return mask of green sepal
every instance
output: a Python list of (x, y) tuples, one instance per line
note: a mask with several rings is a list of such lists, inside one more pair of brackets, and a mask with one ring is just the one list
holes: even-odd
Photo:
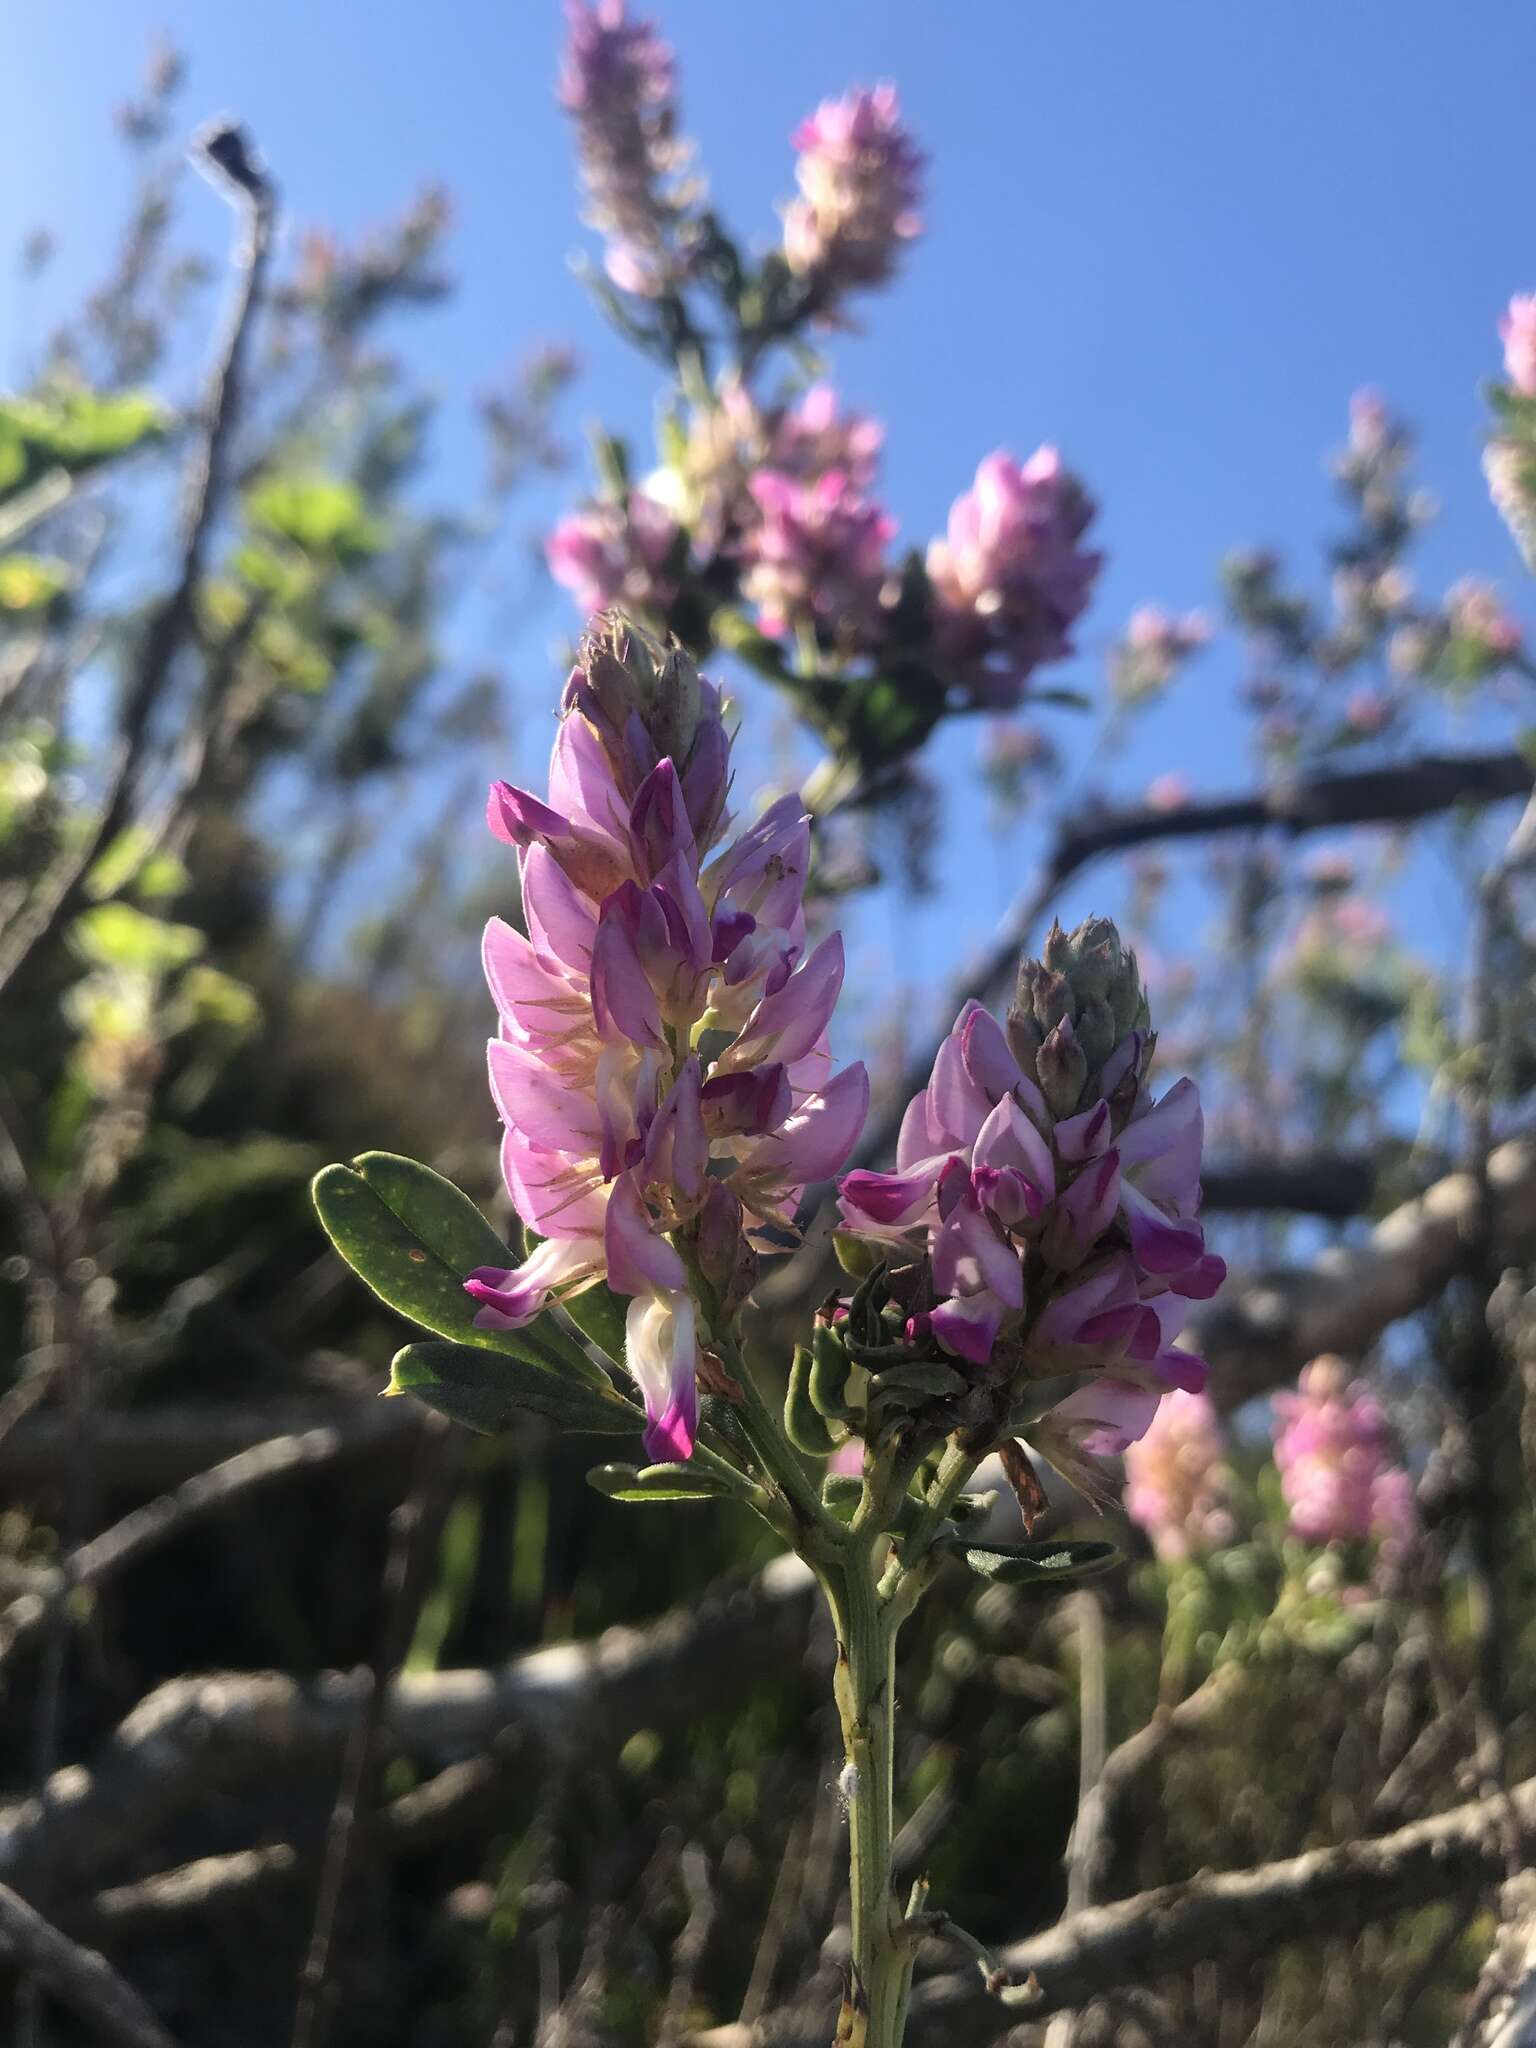
[(966, 1564), (976, 1575), (1005, 1584), (1064, 1584), (1097, 1576), (1119, 1564), (1123, 1555), (1115, 1544), (1101, 1540), (1049, 1540), (1013, 1546), (960, 1545)]
[(894, 1364), (879, 1371), (872, 1388), (873, 1398), (893, 1393), (914, 1395), (924, 1399), (955, 1396), (965, 1391), (969, 1383), (961, 1373), (938, 1360)]
[(822, 1482), (821, 1497), (823, 1506), (841, 1521), (848, 1522), (857, 1508), (864, 1492), (864, 1481), (860, 1475), (835, 1473), (826, 1476)]
[(665, 1463), (642, 1468), (616, 1463), (592, 1468), (586, 1475), (588, 1484), (607, 1497), (620, 1501), (646, 1502), (730, 1498), (730, 1487), (687, 1464)]
[(790, 1441), (800, 1450), (810, 1456), (826, 1456), (834, 1446), (834, 1437), (814, 1403), (811, 1392), (812, 1353), (805, 1347), (796, 1345), (789, 1374), (784, 1409), (784, 1426)]
[(885, 1255), (870, 1241), (845, 1231), (834, 1231), (832, 1238), (833, 1247), (839, 1265), (853, 1280), (867, 1279), (885, 1263)]
[(847, 1421), (852, 1415), (845, 1398), (850, 1369), (850, 1362), (841, 1340), (831, 1326), (819, 1322), (813, 1329), (811, 1363), (808, 1380), (809, 1397), (821, 1416)]
[[(488, 1435), (509, 1429), (530, 1413), (570, 1431), (629, 1435), (638, 1431), (644, 1421), (639, 1411), (615, 1392), (604, 1394), (539, 1361), (537, 1352), (493, 1354), (451, 1342), (431, 1341), (405, 1346), (393, 1359), (389, 1394), (410, 1394), (454, 1421)], [(504, 1333), (510, 1340), (525, 1336), (525, 1332)]]

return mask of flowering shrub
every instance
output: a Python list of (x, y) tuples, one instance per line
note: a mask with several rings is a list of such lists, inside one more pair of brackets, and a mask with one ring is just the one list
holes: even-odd
[[(600, 443), (601, 490), (557, 525), (547, 545), (550, 568), (584, 613), (616, 604), (697, 651), (723, 641), (793, 699), (829, 744), (835, 764), (823, 787), (848, 793), (885, 774), (884, 794), (904, 792), (899, 770), (947, 713), (1017, 706), (1042, 668), (1069, 655), (1101, 561), (1086, 539), (1095, 506), (1048, 446), (1021, 464), (1002, 451), (987, 457), (950, 512), (946, 534), (901, 560), (891, 554), (896, 528), (876, 495), (883, 426), (843, 409), (833, 384), (773, 383), (773, 355), (817, 326), (846, 325), (855, 295), (883, 286), (919, 233), (923, 160), (889, 84), (827, 100), (794, 134), (796, 195), (784, 208), (782, 246), (754, 263), (702, 201), (702, 183), (679, 176), (690, 155), (678, 139), (673, 57), (650, 25), (629, 19), (618, 0), (574, 0), (562, 98), (573, 119), (590, 220), (605, 239), (600, 302), (627, 338), (661, 358), (676, 378), (654, 468), (639, 478), (623, 443)], [(724, 342), (725, 365), (711, 374), (711, 336)]]

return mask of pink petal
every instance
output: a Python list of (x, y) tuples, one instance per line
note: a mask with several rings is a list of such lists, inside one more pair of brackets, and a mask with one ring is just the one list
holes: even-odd
[(609, 1286), (621, 1293), (639, 1296), (655, 1290), (671, 1293), (682, 1291), (686, 1285), (686, 1270), (678, 1251), (653, 1229), (652, 1220), (631, 1174), (623, 1174), (614, 1182), (608, 1202), (605, 1223), (605, 1251)]

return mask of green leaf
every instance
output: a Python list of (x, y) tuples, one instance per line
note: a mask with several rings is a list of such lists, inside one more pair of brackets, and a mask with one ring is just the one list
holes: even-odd
[(476, 1304), (462, 1288), (466, 1274), (480, 1266), (508, 1267), (520, 1263), (461, 1192), (425, 1166), (386, 1154), (364, 1154), (355, 1168), (337, 1164), (323, 1168), (312, 1183), (312, 1198), (326, 1234), (352, 1269), (389, 1306), (428, 1329), (486, 1349), (503, 1349), (503, 1337), (528, 1335), (475, 1329)]
[(597, 1491), (612, 1499), (631, 1502), (669, 1501), (730, 1498), (729, 1488), (688, 1464), (665, 1463), (640, 1469), (624, 1464), (608, 1464), (591, 1469), (586, 1475), (588, 1483)]
[(1006, 1584), (1064, 1584), (1096, 1576), (1108, 1570), (1120, 1561), (1122, 1554), (1114, 1543), (1098, 1540), (1048, 1540), (1014, 1546), (961, 1546), (966, 1564), (976, 1575)]
[(343, 558), (377, 553), (386, 542), (382, 526), (369, 512), (362, 492), (349, 481), (315, 474), (294, 474), (269, 477), (255, 484), (246, 495), (246, 512), (252, 524), (293, 543), (307, 553), (329, 553)]
[(186, 965), (204, 949), (204, 934), (192, 926), (167, 922), (119, 901), (103, 903), (79, 915), (71, 929), (71, 938), (80, 955), (94, 966), (145, 974), (164, 974)]
[(642, 1425), (639, 1411), (611, 1390), (607, 1395), (527, 1358), (489, 1353), (451, 1342), (430, 1341), (406, 1346), (394, 1357), (389, 1394), (411, 1394), (448, 1418), (485, 1434), (511, 1429), (524, 1415), (533, 1414), (571, 1431), (630, 1435)]
[(1080, 711), (1087, 711), (1093, 709), (1093, 699), (1084, 691), (1062, 686), (1045, 687), (1028, 691), (1028, 701), (1031, 705), (1064, 708)]

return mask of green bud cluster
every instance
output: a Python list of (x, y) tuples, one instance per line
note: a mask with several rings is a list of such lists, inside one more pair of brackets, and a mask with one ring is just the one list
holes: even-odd
[(1007, 1017), (1008, 1042), (1024, 1074), (1038, 1085), (1053, 1116), (1065, 1119), (1101, 1099), (1104, 1064), (1132, 1031), (1140, 1031), (1146, 1040), (1142, 1055), (1114, 1092), (1119, 1097), (1128, 1078), (1131, 1087), (1123, 1112), (1128, 1114), (1151, 1048), (1150, 1013), (1134, 952), (1124, 947), (1113, 921), (1093, 916), (1068, 934), (1055, 922), (1046, 940), (1042, 958), (1021, 961), (1015, 998)]

